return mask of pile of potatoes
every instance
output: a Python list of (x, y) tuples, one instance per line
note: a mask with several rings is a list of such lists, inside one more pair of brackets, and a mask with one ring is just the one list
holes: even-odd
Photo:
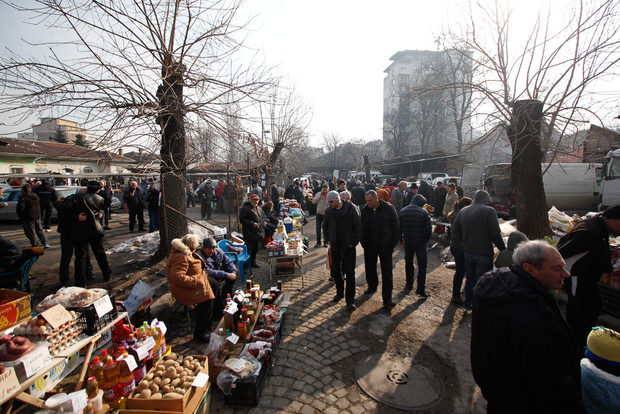
[(178, 399), (183, 398), (184, 394), (189, 390), (197, 374), (201, 371), (203, 367), (200, 359), (195, 359), (191, 356), (185, 356), (171, 353), (142, 379), (134, 393), (133, 398), (144, 399)]

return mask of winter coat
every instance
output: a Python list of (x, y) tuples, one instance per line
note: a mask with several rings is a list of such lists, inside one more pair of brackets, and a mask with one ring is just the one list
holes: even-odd
[(432, 200), (432, 205), (434, 209), (434, 215), (439, 216), (443, 215), (443, 211), (447, 194), (447, 191), (445, 187), (437, 188), (433, 191)]
[(198, 251), (198, 255), (203, 259), (207, 266), (206, 268), (208, 276), (219, 280), (223, 280), (227, 279), (227, 273), (236, 273), (237, 269), (233, 261), (219, 248), (215, 248), (212, 256), (207, 256), (202, 250)]
[(0, 272), (6, 271), (14, 268), (16, 264), (21, 257), (22, 256), (22, 252), (21, 248), (12, 243), (10, 240), (6, 239), (0, 235)]
[(396, 211), (393, 205), (382, 200), (379, 200), (379, 205), (375, 211), (367, 205), (361, 211), (362, 233), (361, 245), (366, 249), (368, 248), (380, 251), (394, 248), (400, 239), (400, 230), (399, 223)]
[(326, 210), (329, 206), (326, 199), (326, 194), (321, 194), (323, 193), (319, 192), (314, 195), (312, 202), (313, 204), (317, 204), (317, 207), (316, 214), (320, 215), (324, 215)]
[(144, 209), (145, 205), (144, 200), (144, 195), (143, 190), (139, 187), (136, 188), (135, 192), (137, 192), (137, 201), (134, 193), (134, 196), (131, 195), (132, 191), (129, 186), (124, 192), (123, 199), (124, 203), (126, 203), (129, 210), (133, 210)]
[(430, 217), (427, 211), (415, 203), (416, 199), (415, 195), (411, 205), (403, 208), (398, 214), (400, 226), (400, 234), (403, 240), (406, 244), (415, 246), (427, 243), (431, 236), (432, 228)]
[(331, 243), (332, 248), (343, 250), (350, 246), (355, 247), (360, 241), (362, 237), (362, 227), (359, 213), (355, 207), (349, 201), (342, 201), (342, 207), (338, 209), (330, 207), (326, 210), (323, 222), (322, 229), (325, 235), (326, 240)]
[(71, 235), (73, 241), (77, 242), (79, 241), (90, 240), (98, 237), (102, 237), (104, 233), (100, 220), (96, 218), (96, 213), (103, 213), (105, 201), (102, 197), (95, 193), (88, 190), (86, 193), (78, 193), (75, 197), (75, 207), (78, 214), (85, 213), (87, 218), (84, 222), (78, 221), (74, 223)]
[(458, 214), (455, 220), (452, 229), (454, 236), (461, 241), (464, 251), (469, 253), (478, 254), (493, 255), (493, 243), (501, 251), (505, 249), (505, 245), (500, 230), (496, 211), (491, 207), (487, 206), (491, 201), (488, 193), (483, 190), (478, 190), (475, 194), (472, 204), (462, 209)]
[(394, 207), (397, 212), (399, 212), (404, 206), (405, 194), (399, 189), (401, 188), (394, 188), (391, 193), (390, 201), (391, 203)]
[(451, 192), (453, 193), (447, 193), (446, 196), (443, 209), (442, 212), (443, 217), (447, 217), (449, 213), (453, 210), (455, 204), (459, 202), (459, 197), (456, 191)]
[(190, 249), (179, 239), (173, 239), (171, 243), (171, 252), (166, 265), (166, 276), (168, 281), (171, 294), (176, 300), (185, 305), (189, 306), (204, 302), (215, 298), (208, 281), (207, 274), (205, 270), (206, 266), (204, 262), (196, 253), (192, 253)]
[(68, 234), (70, 235), (77, 230), (78, 222), (78, 215), (79, 213), (77, 205), (77, 194), (72, 194), (63, 199), (53, 202), (54, 207), (57, 211), (58, 223), (57, 231), (62, 234)]
[(474, 310), (472, 322), (471, 349), (471, 364), (474, 378), (488, 402), (488, 413), (586, 413), (580, 401), (580, 389), (579, 352), (568, 326), (563, 318), (552, 294), (536, 279), (520, 267), (514, 265), (509, 268), (487, 273), (481, 277), (474, 289)]
[(420, 182), (419, 189), (418, 193), (422, 195), (426, 198), (427, 202), (431, 202), (432, 201), (433, 193), (433, 189), (426, 181), (422, 180)]
[[(264, 230), (265, 224), (263, 218), (263, 214), (260, 207), (254, 207), (249, 201), (244, 203), (239, 212), (239, 219), (242, 225), (242, 230), (245, 241), (254, 240), (261, 240), (264, 236)], [(259, 227), (254, 227), (254, 223), (258, 223)]]
[(300, 187), (295, 187), (293, 190), (293, 196), (296, 201), (301, 205), (303, 197), (303, 193)]
[(160, 192), (156, 189), (154, 188), (150, 188), (147, 192), (145, 198), (144, 196), (144, 201), (148, 203), (148, 210), (151, 211), (158, 211), (159, 209), (160, 202), (159, 197)]
[(291, 184), (287, 186), (284, 193), (284, 198), (287, 199), (293, 199), (295, 198), (294, 189), (292, 184)]
[(278, 209), (280, 204), (280, 195), (279, 191), (277, 187), (272, 187), (271, 190), (271, 201), (273, 202), (274, 206), (274, 208)]
[(596, 366), (593, 362), (586, 358), (581, 359), (581, 373), (582, 401), (584, 406), (590, 413), (605, 414), (616, 414), (620, 412), (620, 377), (616, 376), (604, 371)]
[(23, 220), (37, 220), (41, 218), (41, 212), (40, 207), (39, 198), (35, 193), (29, 192), (30, 193), (23, 194), (16, 205), (16, 211), (19, 218)]
[(361, 185), (357, 185), (352, 188), (351, 192), (352, 196), (352, 202), (361, 208), (364, 206), (365, 202), (365, 195), (366, 191)]
[[(600, 307), (600, 300), (598, 290), (598, 283), (602, 273), (612, 272), (609, 244), (609, 231), (603, 217), (597, 216), (578, 223), (571, 232), (562, 237), (558, 243), (557, 247), (564, 260), (577, 254), (589, 252), (573, 264), (570, 275), (578, 277), (576, 296), (586, 300), (595, 306)], [(567, 279), (565, 286), (570, 292), (571, 280)]]
[(522, 242), (529, 241), (526, 235), (518, 231), (514, 231), (508, 236), (507, 247), (505, 250), (501, 251), (495, 261), (495, 266), (498, 268), (505, 267), (513, 264), (512, 256), (518, 244)]
[(32, 190), (39, 198), (39, 202), (40, 206), (47, 206), (51, 207), (54, 200), (56, 200), (56, 193), (54, 188), (50, 186), (47, 182), (45, 182)]
[(209, 202), (213, 201), (215, 198), (215, 193), (213, 188), (211, 187), (207, 187), (207, 185), (204, 185), (198, 192), (198, 196), (200, 197), (202, 201)]
[(108, 208), (111, 206), (112, 194), (112, 190), (109, 188), (105, 188), (105, 187), (100, 190), (96, 193), (104, 199), (104, 209)]

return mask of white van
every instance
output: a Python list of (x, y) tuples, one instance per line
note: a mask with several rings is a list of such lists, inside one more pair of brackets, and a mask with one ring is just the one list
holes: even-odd
[(604, 161), (602, 172), (601, 192), (600, 209), (602, 210), (608, 207), (620, 204), (620, 148), (609, 152)]

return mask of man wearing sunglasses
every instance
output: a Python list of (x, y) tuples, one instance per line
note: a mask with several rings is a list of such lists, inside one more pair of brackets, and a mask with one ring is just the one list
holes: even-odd
[[(347, 308), (351, 311), (357, 309), (354, 303), (355, 295), (355, 276), (356, 246), (362, 237), (362, 230), (359, 212), (349, 201), (341, 200), (338, 192), (332, 190), (327, 195), (328, 207), (324, 215), (323, 226), (324, 236), (330, 247), (332, 260), (331, 275), (336, 285), (336, 295), (333, 300), (336, 304), (345, 296)], [(346, 277), (346, 293), (345, 290), (345, 282), (342, 276)]]

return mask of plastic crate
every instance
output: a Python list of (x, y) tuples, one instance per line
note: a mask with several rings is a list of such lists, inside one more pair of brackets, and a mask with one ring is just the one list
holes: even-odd
[(248, 379), (240, 379), (234, 382), (231, 394), (229, 395), (225, 395), (225, 400), (226, 404), (257, 406), (261, 395), (265, 380), (271, 369), (271, 363), (262, 363), (262, 365), (258, 376), (255, 376)]
[(613, 316), (620, 319), (620, 289), (611, 286), (603, 283), (598, 284), (601, 300), (601, 313), (605, 313)]
[[(85, 307), (70, 309), (79, 313), (78, 322), (81, 326), (84, 333), (88, 335), (92, 335), (99, 331), (114, 320), (119, 313), (114, 305), (111, 310), (100, 318), (97, 315), (94, 305), (91, 304)], [(114, 297), (109, 297), (113, 304), (115, 304)]]

